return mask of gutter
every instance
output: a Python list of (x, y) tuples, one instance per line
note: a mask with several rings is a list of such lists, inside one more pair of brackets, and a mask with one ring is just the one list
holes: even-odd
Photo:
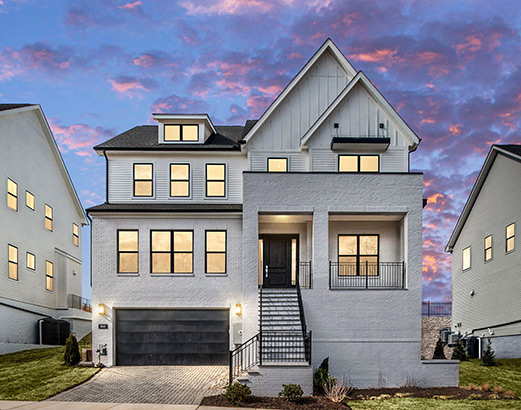
[(480, 330), (485, 330), (487, 329), (501, 327), (519, 323), (521, 323), (521, 320), (516, 320), (514, 321), (508, 322), (495, 325), (482, 327), (473, 329), (472, 328), (471, 333), (473, 333)]

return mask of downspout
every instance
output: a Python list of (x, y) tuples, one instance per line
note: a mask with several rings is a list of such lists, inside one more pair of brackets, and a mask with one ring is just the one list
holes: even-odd
[(109, 203), (109, 174), (108, 159), (106, 154), (106, 150), (103, 150), (103, 156), (105, 157), (106, 163), (106, 201), (104, 202)]
[(87, 211), (86, 215), (90, 222), (90, 245), (89, 243), (90, 251), (90, 256), (89, 254), (90, 262), (90, 285), (92, 289), (92, 235), (93, 223), (92, 219), (88, 213)]

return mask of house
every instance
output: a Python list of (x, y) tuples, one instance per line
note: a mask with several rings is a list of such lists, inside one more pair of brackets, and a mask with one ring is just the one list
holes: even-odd
[(48, 318), (61, 319), (70, 322), (70, 329), (80, 338), (91, 330), (90, 313), (81, 310), (81, 228), (88, 223), (80, 202), (41, 107), (36, 104), (0, 104), (0, 186), (4, 200), (0, 210), (0, 246), (2, 257), (0, 267), (0, 352), (4, 353), (25, 348), (32, 344), (39, 344), (38, 320)]
[(312, 393), (312, 369), (328, 356), (332, 374), (358, 386), (398, 386), (408, 380), (425, 386), (458, 384), (458, 362), (420, 362), (423, 175), (409, 171), (409, 154), (417, 148), (420, 140), (361, 71), (355, 70), (330, 39), (325, 42), (258, 120), (249, 120), (242, 126), (215, 126), (207, 114), (153, 114), (156, 125), (137, 126), (95, 147), (95, 151), (107, 159), (107, 202), (87, 210), (92, 219), (92, 271), (93, 303), (102, 313), (93, 317), (93, 344), (107, 346), (106, 365), (184, 364), (228, 364), (231, 352), (231, 376), (251, 385), (255, 394), (277, 395), (283, 383), (300, 383), (307, 394)]
[(453, 303), (452, 326), (454, 331), (465, 335), (478, 337), (484, 349), (489, 337), (498, 358), (521, 358), (521, 306), (519, 302), (521, 291), (521, 254), (519, 250), (519, 242), (516, 238), (521, 220), (521, 145), (493, 145), (487, 157), (446, 247), (446, 251), (452, 253)]

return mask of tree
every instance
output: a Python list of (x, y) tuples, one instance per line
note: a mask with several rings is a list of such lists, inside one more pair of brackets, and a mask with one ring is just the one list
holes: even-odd
[(444, 352), (444, 346), (441, 339), (442, 338), (438, 338), (433, 356), (433, 359), (446, 359)]
[(486, 346), (486, 350), (482, 353), (481, 364), (483, 366), (494, 366), (496, 365), (495, 358), (495, 352), (492, 350), (491, 345), (491, 340), (489, 337)]
[(78, 343), (76, 337), (71, 333), (66, 341), (64, 357), (65, 364), (69, 366), (73, 366), (80, 362), (80, 355)]
[(469, 360), (468, 355), (465, 348), (462, 343), (460, 337), (456, 343), (456, 344), (453, 351), (451, 359), (454, 360), (467, 361)]

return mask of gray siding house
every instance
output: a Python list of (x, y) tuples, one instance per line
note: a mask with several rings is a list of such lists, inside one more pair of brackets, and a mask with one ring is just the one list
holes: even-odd
[(0, 186), (3, 193), (3, 204), (0, 208), (0, 247), (1, 251), (0, 276), (0, 353), (17, 350), (39, 342), (36, 322), (44, 317), (61, 318), (71, 322), (71, 330), (81, 337), (90, 331), (90, 313), (81, 310), (81, 306), (75, 305), (79, 309), (69, 308), (72, 295), (81, 302), (81, 227), (87, 223), (86, 217), (46, 119), (40, 106), (31, 104), (0, 104), (0, 141), (2, 148), (0, 152)]
[(453, 303), (452, 327), (455, 332), (479, 337), (483, 349), (489, 337), (498, 358), (521, 358), (521, 306), (519, 299), (521, 292), (521, 254), (516, 236), (521, 220), (521, 145), (493, 145), (487, 157), (445, 250), (452, 253)]
[(408, 380), (423, 386), (458, 385), (458, 362), (420, 361), (421, 313), (422, 210), (423, 175), (409, 172), (409, 154), (417, 148), (420, 140), (361, 71), (356, 72), (332, 41), (328, 39), (258, 120), (249, 120), (242, 126), (215, 126), (206, 114), (154, 114), (157, 125), (135, 127), (94, 148), (107, 159), (107, 202), (87, 210), (92, 219), (92, 270), (93, 302), (102, 313), (93, 317), (93, 344), (107, 344), (105, 365), (185, 364), (230, 364), (231, 377), (250, 384), (255, 394), (277, 395), (283, 383), (300, 383), (306, 394), (312, 394), (312, 370), (329, 356), (331, 373), (356, 386), (398, 386)]

